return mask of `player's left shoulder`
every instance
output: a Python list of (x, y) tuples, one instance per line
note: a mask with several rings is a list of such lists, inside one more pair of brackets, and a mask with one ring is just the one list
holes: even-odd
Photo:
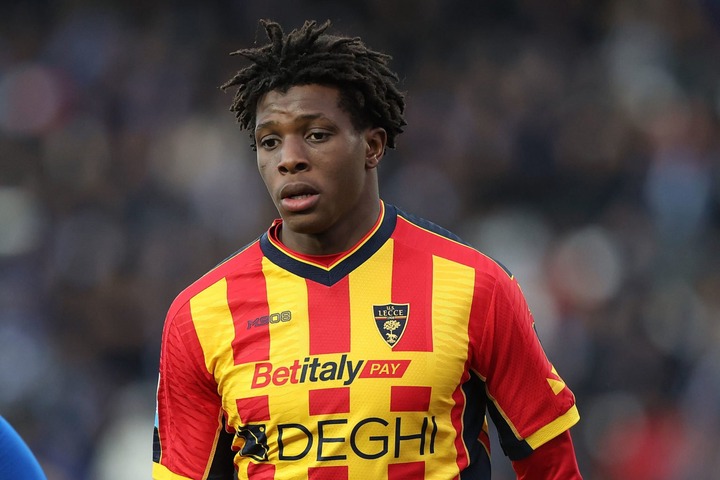
[(395, 207), (398, 219), (397, 238), (410, 244), (416, 248), (428, 250), (433, 255), (471, 267), (484, 275), (496, 278), (502, 282), (514, 282), (514, 277), (511, 271), (502, 263), (463, 239), (455, 233), (429, 220), (406, 212)]
[(468, 263), (474, 254), (473, 248), (455, 233), (435, 223), (424, 218), (404, 211), (396, 207), (392, 207), (397, 213), (396, 227), (393, 237), (396, 241), (409, 245), (416, 249), (435, 255), (461, 259)]

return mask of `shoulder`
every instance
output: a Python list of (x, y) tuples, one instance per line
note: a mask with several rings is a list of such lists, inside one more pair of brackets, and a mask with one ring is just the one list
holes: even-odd
[(170, 321), (173, 318), (189, 303), (191, 299), (223, 279), (238, 272), (255, 267), (259, 265), (263, 255), (259, 245), (259, 238), (234, 253), (189, 285), (177, 295), (168, 310), (166, 321)]
[(502, 281), (512, 281), (514, 277), (510, 271), (501, 263), (465, 241), (456, 234), (428, 220), (408, 213), (396, 208), (397, 214), (397, 223), (394, 238), (396, 242), (403, 243), (417, 249), (424, 250), (433, 255), (442, 258), (471, 267), (484, 274), (496, 277)]

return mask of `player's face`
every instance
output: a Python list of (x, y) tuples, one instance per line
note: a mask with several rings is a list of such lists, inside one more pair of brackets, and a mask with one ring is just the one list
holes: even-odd
[(255, 137), (259, 170), (274, 203), (284, 221), (282, 239), (287, 246), (300, 252), (314, 254), (337, 253), (351, 247), (373, 226), (379, 212), (379, 199), (376, 168), (383, 152), (386, 140), (385, 130), (379, 128), (358, 130), (352, 124), (350, 115), (339, 107), (339, 92), (334, 88), (318, 85), (304, 85), (290, 88), (287, 92), (271, 91), (262, 98), (257, 107)]

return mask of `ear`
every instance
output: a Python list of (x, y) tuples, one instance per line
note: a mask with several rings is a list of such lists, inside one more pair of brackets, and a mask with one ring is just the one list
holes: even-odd
[(366, 146), (366, 155), (365, 160), (366, 168), (371, 169), (377, 167), (384, 154), (387, 142), (387, 133), (381, 126), (376, 128), (368, 129), (365, 134)]

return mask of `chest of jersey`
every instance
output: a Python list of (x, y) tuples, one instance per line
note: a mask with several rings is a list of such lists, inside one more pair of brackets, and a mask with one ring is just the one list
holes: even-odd
[(279, 465), (317, 465), (346, 468), (359, 473), (377, 467), (377, 463), (418, 466), (427, 456), (447, 456), (449, 462), (432, 462), (439, 468), (452, 468), (460, 443), (463, 396), (461, 385), (467, 378), (468, 329), (470, 320), (474, 277), (474, 270), (433, 256), (409, 256), (405, 260), (392, 257), (398, 253), (390, 241), (361, 266), (330, 287), (288, 272), (265, 259), (261, 270), (226, 279), (193, 300), (193, 319), (208, 328), (197, 328), (208, 367), (216, 379), (230, 426), (236, 431), (240, 460)]

